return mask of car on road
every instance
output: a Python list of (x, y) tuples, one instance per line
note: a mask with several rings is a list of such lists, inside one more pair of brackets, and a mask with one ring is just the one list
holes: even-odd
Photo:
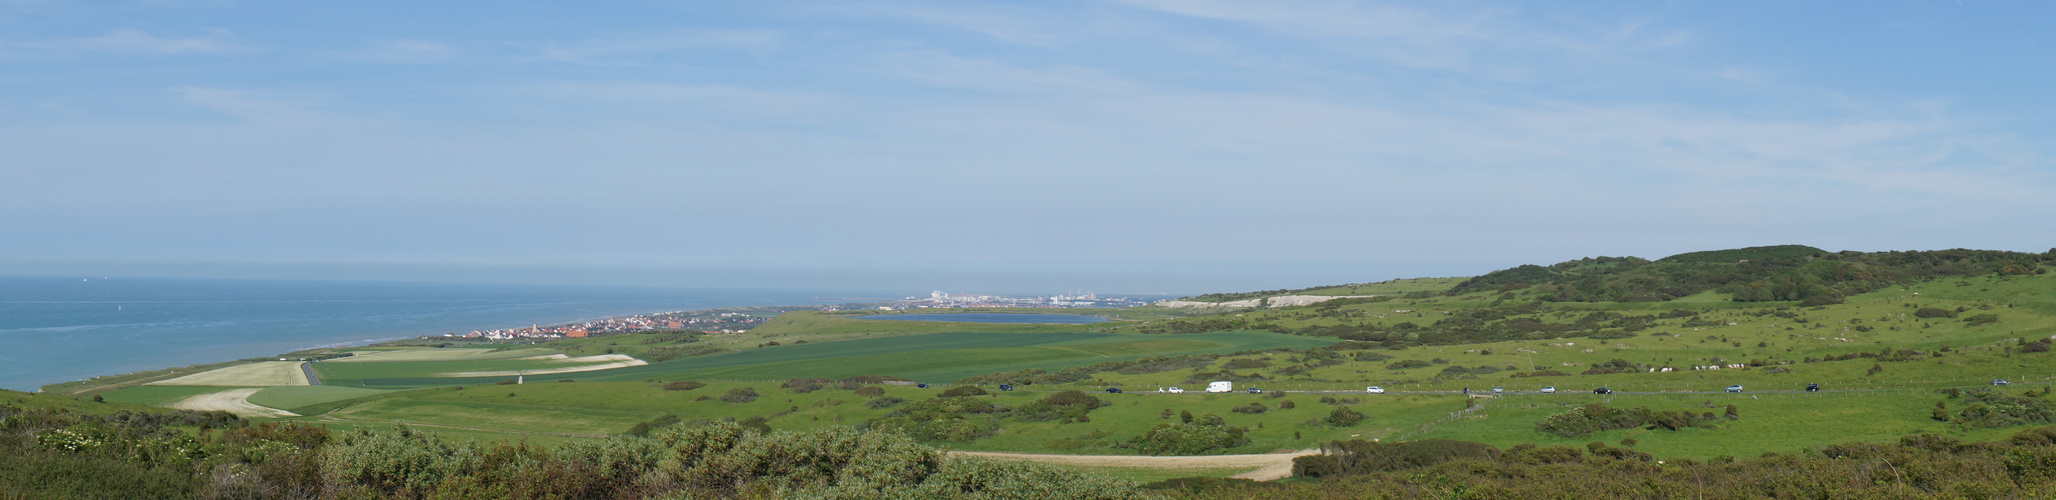
[(1805, 390), (1809, 392), (1817, 392), (1821, 389), (1818, 383), (1810, 383), (1806, 386)]
[(1252, 394), (1260, 394), (1264, 392), (1262, 389), (1253, 387), (1248, 389), (1247, 388), (1247, 393)]
[(1998, 386), (2002, 386), (2009, 385), (2011, 382), (2001, 379), (1996, 379), (1991, 382), (1991, 385)]
[(1503, 388), (1496, 387), (1491, 390), (1495, 394), (1503, 393)]
[(927, 388), (930, 386), (927, 384), (923, 383), (919, 383), (918, 385), (917, 383), (917, 388)]
[(1370, 394), (1383, 394), (1387, 391), (1383, 388), (1378, 386), (1370, 386), (1366, 388), (1366, 392)]
[(1001, 384), (998, 389), (1001, 391), (1010, 391), (1014, 390), (1013, 385), (1009, 384)]
[(1122, 388), (1114, 387), (1110, 387), (1105, 390), (1106, 393), (1113, 394), (1119, 394), (1123, 392)]
[(1171, 387), (1166, 390), (1166, 392), (1171, 393), (1182, 393), (1185, 391), (1181, 388), (1177, 387)]
[(1737, 385), (1732, 385), (1725, 388), (1725, 391), (1731, 393), (1739, 393), (1744, 391), (1743, 385)]
[(1603, 387), (1594, 390), (1593, 392), (1596, 394), (1611, 394), (1612, 392), (1610, 389)]
[(1537, 392), (1544, 393), (1556, 393), (1556, 388), (1552, 386), (1548, 386), (1541, 389)]

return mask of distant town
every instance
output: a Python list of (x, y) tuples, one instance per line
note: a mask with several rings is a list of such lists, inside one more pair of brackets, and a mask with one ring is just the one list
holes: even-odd
[(896, 310), (946, 308), (1121, 308), (1148, 305), (1154, 300), (1123, 296), (1101, 297), (1094, 293), (1082, 292), (1044, 296), (1013, 296), (953, 293), (934, 291), (928, 297), (911, 296), (891, 302), (851, 303), (832, 305), (765, 306), (679, 311), (608, 318), (583, 322), (473, 331), (468, 333), (444, 333), (442, 337), (482, 340), (508, 340), (582, 338), (608, 333), (682, 330), (710, 333), (741, 333), (784, 312), (798, 310), (842, 311), (849, 310)]

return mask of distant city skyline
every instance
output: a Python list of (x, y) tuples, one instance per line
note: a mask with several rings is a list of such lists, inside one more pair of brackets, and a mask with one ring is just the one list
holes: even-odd
[(2056, 96), (2046, 90), (2056, 69), (2056, 4), (2017, 2), (1601, 2), (1565, 4), (1494, 2), (823, 2), (627, 4), (353, 2), (348, 4), (49, 0), (0, 3), (0, 275), (134, 276), (762, 288), (1193, 294), (1464, 275), (1600, 255), (1655, 258), (1688, 251), (1782, 244), (1865, 251), (1971, 248), (2041, 252), (2056, 246)]

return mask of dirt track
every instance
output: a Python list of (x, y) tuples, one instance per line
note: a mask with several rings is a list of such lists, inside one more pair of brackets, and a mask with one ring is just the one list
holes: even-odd
[(203, 411), (214, 410), (227, 411), (242, 416), (279, 417), (299, 416), (292, 413), (251, 403), (246, 399), (260, 390), (260, 388), (236, 389), (192, 396), (171, 404), (171, 408)]
[(1257, 470), (1233, 476), (1237, 478), (1265, 481), (1291, 477), (1292, 458), (1319, 453), (1319, 450), (1301, 450), (1296, 452), (1246, 455), (1193, 456), (1069, 455), (960, 451), (948, 452), (953, 456), (977, 457), (998, 460), (1027, 461), (1062, 465), (1112, 467), (1179, 469), (1207, 469), (1261, 467)]

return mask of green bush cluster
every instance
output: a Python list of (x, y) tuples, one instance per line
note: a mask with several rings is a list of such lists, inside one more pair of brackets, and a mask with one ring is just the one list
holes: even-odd
[(1320, 475), (1322, 481), (1257, 483), (1203, 482), (1204, 488), (1191, 488), (1192, 481), (1163, 482), (1151, 485), (1180, 491), (1176, 498), (1202, 500), (1300, 498), (1571, 498), (1599, 500), (1669, 498), (2041, 498), (2056, 490), (2056, 426), (2020, 432), (2006, 442), (1963, 443), (1941, 436), (1908, 436), (1896, 444), (1848, 443), (1825, 446), (1817, 452), (1774, 454), (1744, 459), (1720, 457), (1705, 462), (1689, 459), (1652, 460), (1636, 451), (1597, 444), (1584, 447), (1519, 445), (1495, 453), (1478, 443), (1364, 445), (1331, 443), (1322, 447), (1332, 453), (1295, 458), (1295, 471), (1302, 475)]
[(1689, 411), (1653, 410), (1647, 407), (1639, 407), (1630, 409), (1618, 408), (1599, 403), (1594, 403), (1549, 416), (1536, 424), (1536, 430), (1566, 437), (1577, 437), (1604, 430), (1638, 428), (1678, 430), (1690, 427), (1706, 426), (1718, 418), (1711, 412), (1695, 413)]
[(1967, 406), (1958, 411), (1952, 422), (1959, 426), (1969, 428), (1994, 428), (2020, 425), (2056, 423), (2056, 409), (2045, 399), (2010, 395), (1994, 390), (1980, 388), (1961, 392), (1962, 398)]
[(1207, 413), (1193, 423), (1160, 423), (1143, 434), (1132, 439), (1126, 444), (1143, 453), (1153, 455), (1198, 455), (1248, 444), (1247, 429), (1242, 427), (1228, 426), (1220, 417)]
[(1421, 440), (1386, 443), (1358, 440), (1337, 441), (1325, 443), (1320, 446), (1322, 454), (1299, 457), (1294, 460), (1294, 476), (1316, 478), (1367, 474), (1375, 472), (1387, 472), (1429, 466), (1456, 459), (1493, 459), (1499, 455), (1499, 449), (1479, 443), (1444, 439), (1425, 439)]

